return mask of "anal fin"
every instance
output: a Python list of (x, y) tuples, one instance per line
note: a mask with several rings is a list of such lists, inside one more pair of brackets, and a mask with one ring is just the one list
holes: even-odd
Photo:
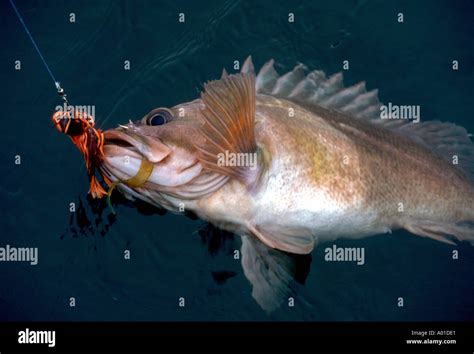
[(452, 223), (454, 224), (447, 223), (428, 221), (417, 221), (412, 223), (405, 225), (405, 229), (410, 232), (417, 235), (430, 238), (442, 242), (453, 245), (457, 244), (452, 240), (466, 241), (474, 245), (474, 225), (470, 223)]

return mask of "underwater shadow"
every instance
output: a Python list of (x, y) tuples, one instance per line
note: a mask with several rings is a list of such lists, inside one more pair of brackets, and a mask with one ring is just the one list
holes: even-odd
[[(259, 306), (267, 313), (273, 312), (291, 297), (296, 295), (295, 284), (304, 284), (309, 273), (312, 259), (311, 255), (297, 255), (270, 248), (255, 237), (250, 235), (243, 235), (240, 253), (241, 263), (244, 275), (252, 286), (252, 296)], [(66, 235), (76, 238), (82, 236), (105, 236), (117, 219), (104, 198), (100, 199), (95, 199), (88, 195), (85, 200), (79, 195), (75, 212), (71, 212), (68, 228), (59, 238), (63, 239)], [(238, 235), (221, 229), (209, 223), (203, 223), (199, 229), (198, 233), (210, 256), (214, 257), (220, 252), (232, 253), (234, 249), (233, 244)], [(117, 192), (111, 199), (115, 206), (119, 205), (135, 209), (141, 214), (149, 216), (154, 215), (163, 216), (167, 214), (167, 210), (149, 204), (140, 200), (130, 201)], [(218, 285), (224, 284), (226, 280), (236, 275), (235, 272), (227, 271), (212, 272), (212, 276)], [(199, 218), (194, 214), (188, 211), (185, 216), (194, 220)]]
[[(270, 248), (255, 237), (250, 235), (243, 235), (240, 252), (242, 268), (245, 276), (252, 286), (252, 297), (265, 312), (270, 313), (277, 309), (291, 297), (296, 295), (295, 284), (304, 285), (309, 273), (312, 259), (311, 254), (305, 255), (297, 255)], [(229, 253), (235, 248), (231, 246), (237, 235), (219, 228), (207, 222), (198, 232), (203, 243), (206, 244), (210, 255), (214, 256), (219, 252)], [(226, 271), (213, 274), (215, 281), (219, 284), (235, 274)]]

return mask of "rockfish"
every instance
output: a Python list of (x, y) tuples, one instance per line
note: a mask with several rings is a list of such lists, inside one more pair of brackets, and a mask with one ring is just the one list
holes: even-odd
[(367, 91), (364, 82), (345, 88), (340, 73), (328, 77), (321, 70), (307, 73), (306, 66), (299, 65), (285, 75), (279, 76), (273, 66), (273, 60), (264, 65), (256, 76), (252, 62), (248, 57), (239, 74), (228, 75), (224, 70), (221, 79), (206, 83), (200, 98), (168, 108), (155, 108), (141, 119), (104, 132), (103, 154), (99, 168), (107, 183), (115, 187), (129, 199), (138, 199), (177, 212), (187, 210), (223, 229), (258, 239), (269, 247), (296, 254), (309, 254), (317, 243), (340, 238), (357, 238), (404, 229), (414, 234), (450, 243), (454, 240), (474, 242), (474, 186), (473, 181), (474, 147), (467, 130), (454, 124), (431, 121), (416, 123), (406, 120), (382, 119), (380, 115), (382, 105), (377, 98), (377, 90)]

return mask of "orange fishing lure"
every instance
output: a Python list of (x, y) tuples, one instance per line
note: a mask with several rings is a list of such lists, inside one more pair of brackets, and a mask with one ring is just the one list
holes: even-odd
[[(104, 133), (99, 129), (94, 128), (94, 120), (91, 116), (79, 111), (75, 111), (72, 115), (70, 111), (57, 111), (52, 115), (52, 120), (56, 128), (61, 132), (69, 136), (72, 141), (83, 155), (85, 160), (88, 176), (90, 183), (90, 188), (89, 193), (95, 198), (100, 198), (108, 194), (99, 182), (96, 176), (96, 172), (104, 156), (103, 148), (104, 142)], [(103, 176), (107, 184), (112, 183)]]

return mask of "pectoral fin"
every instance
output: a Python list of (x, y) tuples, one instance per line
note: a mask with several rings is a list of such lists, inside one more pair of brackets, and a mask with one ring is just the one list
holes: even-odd
[(262, 170), (262, 156), (257, 146), (254, 132), (255, 118), (255, 76), (251, 73), (239, 73), (241, 74), (224, 76), (219, 80), (205, 84), (205, 90), (202, 94), (202, 99), (205, 106), (202, 111), (204, 123), (200, 130), (205, 139), (205, 144), (195, 146), (199, 153), (198, 158), (205, 169), (225, 175), (238, 180), (247, 185), (255, 184)]

